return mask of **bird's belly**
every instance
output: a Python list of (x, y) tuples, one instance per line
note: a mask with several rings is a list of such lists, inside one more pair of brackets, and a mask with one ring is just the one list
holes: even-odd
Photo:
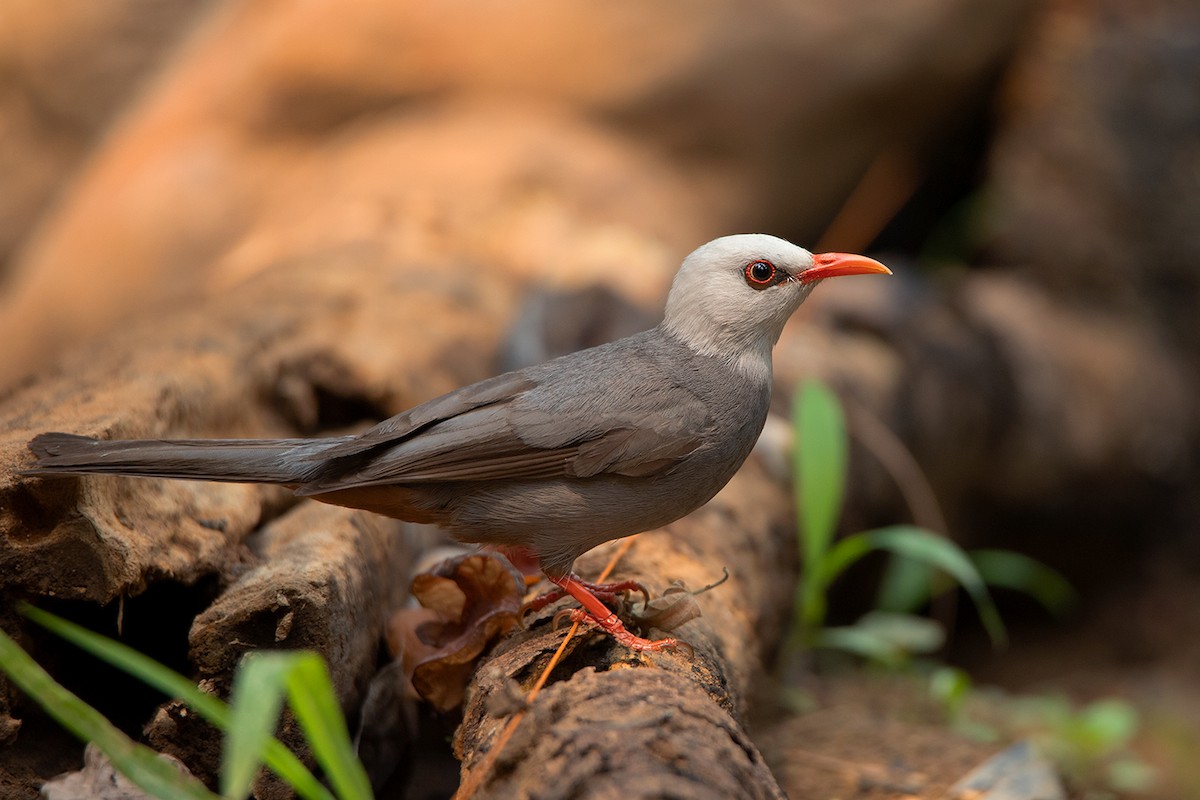
[(726, 483), (728, 476), (690, 470), (683, 474), (673, 474), (654, 479), (607, 476), (599, 478), (485, 485), (477, 484), (449, 503), (450, 520), (446, 526), (459, 540), (525, 547), (540, 555), (544, 569), (566, 571), (577, 556), (606, 541), (657, 528), (681, 518), (709, 500)]

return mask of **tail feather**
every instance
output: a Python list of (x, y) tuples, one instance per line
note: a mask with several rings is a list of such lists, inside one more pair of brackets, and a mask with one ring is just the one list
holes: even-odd
[(319, 439), (229, 440), (218, 439), (196, 440), (123, 440), (107, 441), (71, 434), (54, 432), (37, 435), (28, 445), (37, 458), (36, 464), (22, 473), (32, 475), (75, 474), (107, 474), (233, 482), (289, 484), (303, 483), (324, 466), (317, 456), (321, 451), (341, 442), (343, 438)]

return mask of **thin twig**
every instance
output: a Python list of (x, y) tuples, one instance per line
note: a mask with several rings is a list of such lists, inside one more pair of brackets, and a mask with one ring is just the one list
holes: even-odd
[(814, 247), (814, 253), (832, 249), (860, 252), (871, 244), (917, 191), (923, 176), (917, 163), (911, 152), (899, 147), (880, 153), (870, 164)]
[[(880, 419), (866, 408), (855, 403), (846, 403), (845, 407), (850, 424), (849, 431), (877, 460), (894, 481), (909, 510), (915, 524), (953, 541), (953, 537), (932, 485), (914, 456), (901, 439)], [(931, 599), (931, 615), (941, 623), (947, 632), (947, 642), (952, 635), (958, 607), (952, 593), (934, 593)]]
[(849, 428), (851, 434), (872, 454), (894, 481), (908, 507), (916, 525), (944, 535), (949, 535), (947, 522), (938, 502), (935, 492), (915, 458), (899, 437), (873, 413), (858, 404), (847, 402), (845, 406), (850, 423)]

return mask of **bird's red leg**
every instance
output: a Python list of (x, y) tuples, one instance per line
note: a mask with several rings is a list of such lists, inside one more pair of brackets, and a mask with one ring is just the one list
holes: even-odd
[(658, 640), (649, 640), (636, 636), (627, 630), (616, 614), (606, 607), (592, 592), (585, 583), (572, 574), (561, 576), (547, 575), (548, 579), (574, 598), (582, 605), (584, 613), (589, 620), (612, 636), (621, 644), (636, 651), (654, 651), (679, 647), (679, 642), (673, 638)]

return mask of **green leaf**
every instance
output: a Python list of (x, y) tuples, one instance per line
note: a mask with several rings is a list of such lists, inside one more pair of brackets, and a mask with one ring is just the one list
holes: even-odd
[(1077, 602), (1076, 592), (1069, 582), (1057, 571), (1028, 556), (1008, 550), (978, 549), (969, 552), (969, 556), (987, 584), (1026, 593), (1053, 614), (1061, 615), (1070, 610)]
[(975, 604), (981, 619), (994, 645), (1003, 645), (1007, 639), (1003, 623), (981, 576), (968, 556), (955, 542), (931, 532), (914, 526), (903, 525), (874, 530), (861, 535), (867, 538), (874, 549), (884, 550), (918, 562), (927, 564), (948, 574), (965, 589)]
[(891, 667), (897, 667), (903, 663), (904, 655), (892, 642), (873, 631), (851, 626), (822, 628), (815, 636), (814, 646), (822, 648), (840, 650)]
[(294, 666), (289, 679), (289, 697), (292, 707), (318, 762), (343, 800), (365, 800), (373, 796), (369, 779), (356, 755), (324, 661), (314, 653), (296, 653)]
[(793, 473), (795, 493), (798, 505), (798, 519), (806, 570), (820, 562), (828, 548), (835, 531), (842, 503), (846, 470), (847, 439), (844, 420), (837, 396), (819, 381), (805, 381), (797, 392), (793, 406), (793, 421), (795, 436), (793, 455)]
[(1138, 712), (1128, 703), (1118, 699), (1102, 699), (1087, 705), (1079, 714), (1076, 720), (1076, 731), (1080, 742), (1088, 752), (1098, 755), (1104, 755), (1126, 746), (1136, 733), (1140, 724)]
[(822, 647), (838, 649), (875, 660), (888, 666), (897, 666), (908, 660), (913, 654), (933, 652), (943, 645), (945, 637), (941, 625), (929, 619), (907, 614), (897, 614), (873, 611), (865, 614), (852, 626), (829, 628), (822, 630), (817, 638), (817, 644)]
[(843, 417), (837, 397), (819, 381), (805, 381), (796, 392), (792, 410), (794, 435), (793, 458), (793, 483), (797, 514), (797, 531), (802, 559), (800, 578), (793, 603), (793, 619), (797, 621), (789, 640), (792, 646), (801, 644), (823, 625), (826, 611), (826, 589), (828, 585), (824, 565), (836, 529), (841, 507), (845, 480), (847, 439)]
[(965, 671), (959, 668), (942, 666), (934, 670), (930, 677), (929, 687), (930, 693), (944, 708), (948, 717), (954, 720), (961, 719), (963, 709), (971, 691), (971, 679)]
[(221, 787), (223, 797), (240, 799), (248, 795), (259, 767), (264, 762), (266, 744), (276, 729), (287, 688), (287, 663), (268, 654), (252, 653), (245, 657), (236, 672), (230, 699), (230, 714), (228, 732), (224, 742)]
[(282, 698), (285, 693), (314, 756), (342, 800), (366, 800), (372, 796), (369, 779), (357, 758), (324, 661), (313, 652), (260, 652), (247, 657), (239, 669), (235, 682), (231, 723), (224, 772), (233, 774), (225, 788), (227, 797), (243, 797), (261, 760), (262, 744), (276, 725)]
[[(1008, 550), (979, 549), (966, 552), (986, 585), (1018, 591), (1030, 596), (1052, 613), (1060, 615), (1066, 613), (1077, 601), (1076, 593), (1068, 581), (1058, 572), (1030, 557)], [(915, 611), (950, 586), (944, 581), (940, 581), (929, 564), (898, 557), (889, 562), (877, 599), (877, 608), (895, 611)]]
[(901, 557), (892, 557), (889, 562), (885, 571), (877, 594), (876, 607), (882, 610), (897, 612), (914, 612), (928, 602), (934, 593), (935, 572), (928, 564)]
[(938, 650), (945, 643), (945, 632), (941, 624), (928, 618), (910, 614), (875, 611), (869, 611), (856, 622), (857, 627), (869, 630), (893, 643), (897, 648), (907, 654), (928, 653)]
[[(179, 698), (192, 710), (222, 731), (229, 731), (229, 709), (221, 700), (198, 689), (195, 683), (127, 646), (28, 604), (18, 607), (23, 615), (91, 654), (154, 687), (169, 697)], [(305, 800), (333, 800), (333, 794), (320, 783), (289, 749), (273, 737), (267, 743), (265, 757), (267, 765)]]
[[(872, 546), (864, 534), (853, 534), (840, 540), (816, 562), (806, 567), (802, 582), (798, 588), (793, 617), (803, 623), (793, 637), (810, 637), (824, 624), (827, 607), (827, 592), (830, 585), (844, 570), (872, 550)], [(792, 644), (802, 644), (807, 642), (799, 641)]]
[(156, 752), (131, 740), (98, 712), (59, 684), (10, 638), (0, 630), (0, 665), (15, 685), (37, 702), (60, 724), (81, 740), (95, 744), (109, 759), (117, 770), (145, 792), (160, 798), (187, 798), (191, 800), (217, 800), (195, 777), (183, 773), (173, 764), (159, 757)]
[(1133, 755), (1115, 760), (1109, 764), (1107, 769), (1109, 786), (1119, 792), (1130, 794), (1144, 794), (1154, 789), (1159, 777), (1154, 767)]

